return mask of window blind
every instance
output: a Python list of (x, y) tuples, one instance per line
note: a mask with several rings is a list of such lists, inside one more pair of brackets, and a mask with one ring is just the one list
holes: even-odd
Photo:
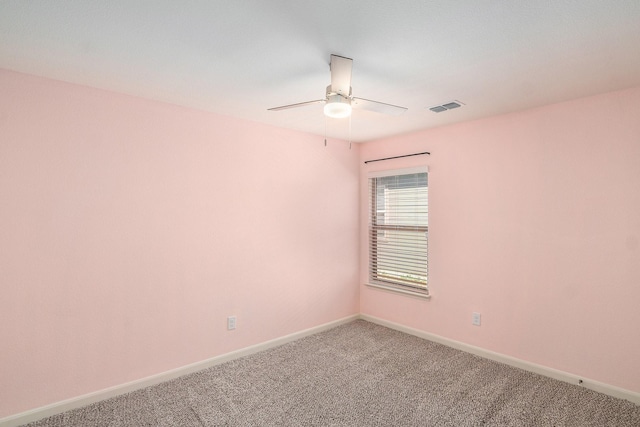
[(369, 232), (370, 252), (369, 265), (370, 281), (374, 284), (412, 290), (426, 293), (428, 280), (428, 180), (426, 171), (395, 171), (388, 174), (378, 174), (369, 178)]

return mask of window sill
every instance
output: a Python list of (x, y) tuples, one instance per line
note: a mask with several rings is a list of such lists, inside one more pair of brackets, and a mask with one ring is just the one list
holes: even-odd
[(382, 284), (365, 283), (366, 286), (391, 292), (414, 297), (424, 299), (430, 299), (431, 297), (427, 292), (413, 291), (405, 289), (402, 289), (390, 286), (380, 285)]

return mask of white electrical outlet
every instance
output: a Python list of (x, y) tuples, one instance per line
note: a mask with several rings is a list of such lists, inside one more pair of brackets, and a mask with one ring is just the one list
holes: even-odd
[(472, 324), (476, 326), (480, 326), (481, 324), (481, 314), (476, 312), (473, 312), (472, 315)]
[(236, 329), (236, 324), (237, 320), (236, 316), (229, 316), (227, 319), (227, 328), (228, 330), (232, 330)]

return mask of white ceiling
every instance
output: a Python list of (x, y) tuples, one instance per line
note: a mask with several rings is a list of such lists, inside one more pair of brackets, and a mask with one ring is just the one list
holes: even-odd
[[(365, 141), (445, 124), (463, 121), (640, 85), (640, 0), (456, 0), (438, 1), (416, 0), (326, 0), (322, 1), (300, 0), (99, 0), (51, 1), (0, 0), (0, 68), (49, 77), (322, 135), (326, 127), (321, 104), (271, 113), (267, 108), (322, 98), (330, 79), (328, 64), (331, 53), (353, 58), (352, 87), (355, 96), (408, 107), (408, 111), (398, 118), (355, 109), (351, 121), (352, 141)], [(328, 137), (349, 139), (349, 120), (326, 119)], [(437, 114), (426, 108), (454, 100), (463, 101), (465, 107)]]

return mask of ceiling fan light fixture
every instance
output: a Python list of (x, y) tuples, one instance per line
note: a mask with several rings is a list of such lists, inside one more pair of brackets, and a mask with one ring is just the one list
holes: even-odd
[(326, 103), (324, 107), (324, 114), (329, 117), (334, 118), (345, 118), (351, 116), (352, 108), (350, 99), (338, 94), (328, 95)]

